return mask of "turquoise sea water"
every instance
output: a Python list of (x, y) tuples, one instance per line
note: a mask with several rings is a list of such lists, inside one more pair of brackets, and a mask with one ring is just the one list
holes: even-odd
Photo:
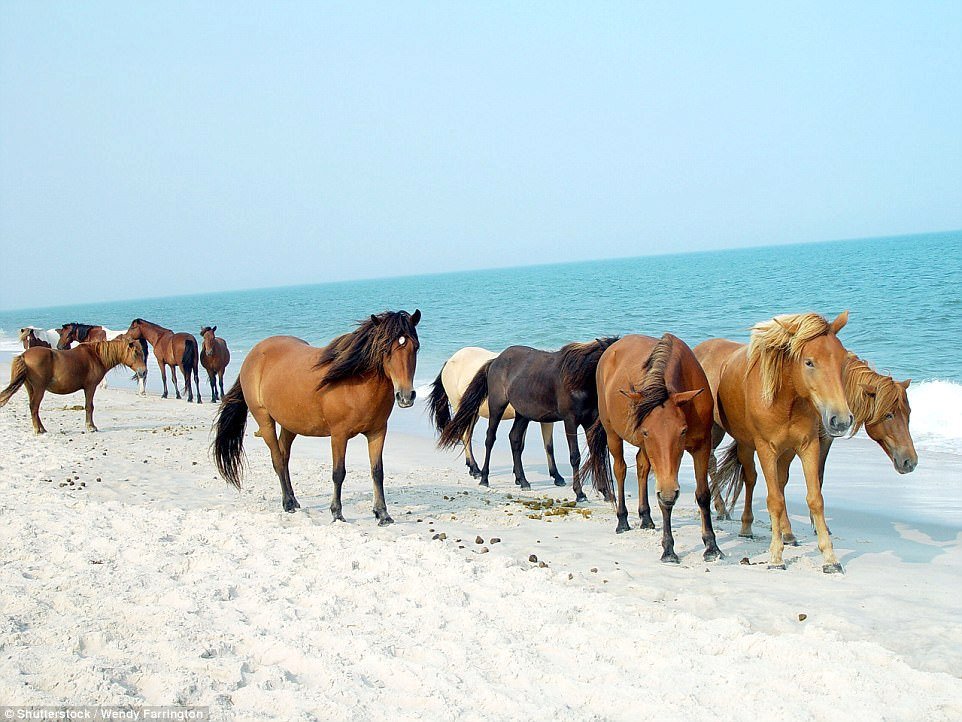
[[(900, 378), (962, 380), (962, 235), (961, 231), (933, 234), (454, 273), (91, 304), (41, 309), (0, 310), (3, 347), (11, 345), (20, 326), (54, 327), (73, 320), (123, 330), (138, 315), (177, 330), (198, 331), (201, 325), (216, 324), (238, 360), (260, 339), (277, 334), (293, 334), (319, 345), (350, 329), (353, 321), (384, 309), (422, 309), (418, 379), (420, 384), (433, 378), (449, 354), (466, 345), (479, 345), (496, 351), (515, 343), (550, 349), (602, 335), (641, 333), (657, 336), (669, 330), (693, 345), (715, 335), (746, 341), (748, 326), (777, 314), (814, 310), (831, 317), (848, 308), (852, 316), (841, 337), (846, 346)], [(232, 362), (234, 375), (241, 364)]]

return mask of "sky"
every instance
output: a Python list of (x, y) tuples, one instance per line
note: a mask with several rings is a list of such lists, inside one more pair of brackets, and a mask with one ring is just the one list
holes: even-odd
[(0, 309), (659, 253), (962, 229), (962, 2), (937, 3), (352, 2), (70, 3), (0, 2)]

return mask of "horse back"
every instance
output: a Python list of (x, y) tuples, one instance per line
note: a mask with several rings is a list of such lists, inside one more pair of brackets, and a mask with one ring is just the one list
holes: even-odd
[(504, 402), (513, 407), (515, 413), (534, 421), (543, 422), (561, 421), (573, 400), (576, 404), (580, 399), (565, 398), (570, 395), (562, 388), (560, 368), (560, 354), (522, 346), (513, 346), (506, 349), (492, 362), (488, 372), (488, 403)]

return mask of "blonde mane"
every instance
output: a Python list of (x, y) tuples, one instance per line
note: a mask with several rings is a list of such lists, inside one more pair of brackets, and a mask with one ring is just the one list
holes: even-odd
[(89, 342), (88, 345), (92, 347), (99, 357), (104, 366), (108, 370), (126, 362), (126, 355), (127, 345), (131, 340), (125, 333), (113, 339), (108, 341)]
[[(845, 396), (855, 420), (850, 433), (851, 437), (865, 424), (875, 424), (881, 422), (887, 413), (899, 410), (907, 414), (909, 410), (906, 389), (891, 377), (877, 373), (867, 362), (850, 352), (847, 357), (843, 373)], [(866, 387), (874, 388), (874, 393), (867, 393)]]
[(751, 328), (751, 338), (748, 349), (749, 372), (756, 364), (760, 364), (763, 400), (770, 405), (780, 388), (785, 361), (798, 361), (805, 344), (821, 336), (831, 332), (831, 326), (825, 318), (816, 313), (781, 315), (755, 325)]

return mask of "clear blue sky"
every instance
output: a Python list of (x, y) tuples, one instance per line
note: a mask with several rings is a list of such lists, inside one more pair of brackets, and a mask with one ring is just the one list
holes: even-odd
[(494, 3), (8, 2), (0, 5), (0, 306), (8, 308), (675, 251), (897, 234), (962, 228), (962, 3)]

